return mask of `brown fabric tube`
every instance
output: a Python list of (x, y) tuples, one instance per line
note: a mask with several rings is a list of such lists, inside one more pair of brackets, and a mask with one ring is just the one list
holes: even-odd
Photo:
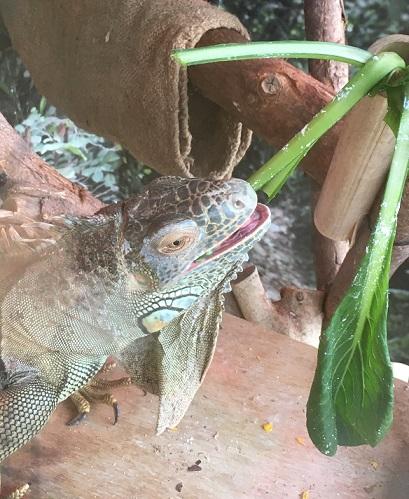
[(180, 67), (170, 56), (173, 49), (194, 47), (206, 31), (219, 28), (229, 28), (248, 36), (246, 30), (235, 17), (200, 0), (35, 0), (0, 0), (0, 12), (13, 44), (29, 70), (40, 93), (80, 126), (118, 142), (131, 151), (136, 158), (163, 174), (190, 176), (230, 176), (234, 167), (244, 154), (250, 142), (250, 132), (222, 109), (189, 88), (186, 69)]

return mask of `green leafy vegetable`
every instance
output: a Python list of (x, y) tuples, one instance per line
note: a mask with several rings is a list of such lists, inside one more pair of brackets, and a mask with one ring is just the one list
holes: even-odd
[(369, 444), (374, 446), (384, 437), (392, 422), (393, 398), (393, 380), (387, 344), (386, 320), (388, 305), (388, 285), (391, 255), (396, 228), (397, 215), (407, 175), (409, 155), (409, 85), (406, 85), (402, 112), (394, 155), (377, 223), (354, 281), (335, 313), (321, 340), (318, 356), (318, 364), (307, 407), (307, 425), (310, 436), (316, 446), (325, 454), (334, 455), (338, 445), (352, 445)]

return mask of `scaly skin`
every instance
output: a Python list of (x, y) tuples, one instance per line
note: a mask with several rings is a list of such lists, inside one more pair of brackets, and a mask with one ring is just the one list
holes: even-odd
[[(107, 207), (91, 217), (79, 219), (66, 218), (47, 226), (41, 225), (42, 241), (18, 241), (14, 244), (0, 244), (0, 462), (31, 439), (44, 425), (57, 405), (91, 380), (109, 356), (116, 356), (134, 382), (160, 397), (157, 432), (175, 426), (184, 415), (206, 372), (214, 351), (223, 304), (222, 295), (255, 241), (261, 237), (268, 225), (268, 210), (260, 205), (256, 212), (256, 196), (248, 184), (239, 180), (217, 181), (163, 177), (150, 184), (142, 195), (128, 201)], [(221, 244), (249, 219), (251, 213), (253, 222), (227, 243)], [(213, 250), (212, 256), (205, 255)]]

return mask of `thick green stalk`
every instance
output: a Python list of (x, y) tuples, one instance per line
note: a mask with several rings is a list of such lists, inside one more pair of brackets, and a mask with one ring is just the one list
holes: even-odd
[[(317, 140), (336, 123), (363, 97), (378, 83), (395, 69), (405, 67), (405, 61), (395, 53), (384, 53), (373, 57), (362, 67), (328, 105), (323, 108), (298, 134), (271, 159), (251, 176), (248, 180), (255, 190), (262, 189), (270, 199), (279, 191), (279, 183), (282, 184), (282, 171), (286, 170), (286, 178), (291, 175), (298, 163), (297, 158), (302, 159), (308, 152)], [(280, 172), (280, 183), (276, 182), (274, 177)]]
[[(370, 271), (367, 278), (368, 282), (372, 282), (377, 279), (382, 270), (382, 262), (385, 256), (389, 243), (389, 239), (394, 237), (398, 212), (405, 184), (407, 174), (409, 157), (409, 83), (404, 86), (404, 96), (402, 116), (400, 122), (395, 149), (385, 190), (383, 199), (373, 237), (373, 250), (371, 255), (374, 265), (370, 266)], [(369, 292), (371, 287), (367, 286)]]
[(358, 66), (367, 63), (372, 56), (370, 52), (357, 48), (329, 42), (305, 41), (278, 41), (274, 42), (257, 42), (234, 44), (224, 44), (190, 49), (176, 50), (173, 52), (173, 56), (180, 64), (189, 66), (206, 63), (261, 58), (309, 58), (330, 60), (334, 60)]

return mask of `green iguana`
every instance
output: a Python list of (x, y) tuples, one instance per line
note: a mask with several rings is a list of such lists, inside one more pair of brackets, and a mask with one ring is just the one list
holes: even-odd
[(253, 245), (266, 232), (270, 217), (268, 207), (257, 203), (256, 194), (246, 182), (235, 179), (223, 181), (161, 177), (149, 185), (144, 193), (130, 200), (103, 208), (93, 216), (85, 218), (64, 218), (37, 223), (21, 220), (21, 227), (27, 231), (37, 231), (37, 238), (24, 238), (8, 225), (17, 221), (0, 210), (0, 229), (3, 233), (0, 248), (0, 462), (35, 436), (44, 425), (58, 404), (85, 385), (97, 374), (110, 355), (116, 357), (137, 385), (160, 397), (157, 432), (176, 426), (185, 413), (206, 372), (214, 351), (223, 304), (223, 295)]

